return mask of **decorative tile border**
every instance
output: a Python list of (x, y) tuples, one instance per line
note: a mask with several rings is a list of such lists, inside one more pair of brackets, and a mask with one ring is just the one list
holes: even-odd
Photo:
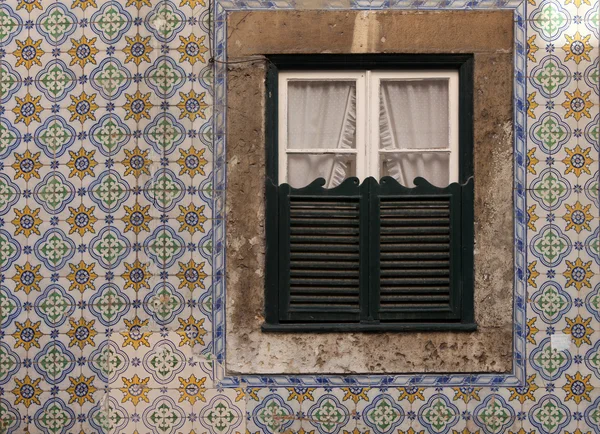
[[(487, 9), (508, 8), (514, 10), (514, 32), (515, 36), (514, 61), (514, 158), (515, 188), (514, 200), (515, 218), (515, 253), (514, 302), (513, 369), (510, 374), (464, 374), (362, 375), (347, 376), (337, 375), (245, 375), (240, 378), (227, 376), (223, 366), (225, 359), (225, 299), (226, 284), (225, 273), (225, 222), (221, 220), (219, 228), (215, 230), (213, 264), (217, 278), (214, 283), (214, 348), (216, 359), (220, 364), (214, 375), (221, 387), (239, 387), (240, 381), (251, 387), (313, 386), (330, 387), (354, 386), (359, 387), (392, 387), (397, 386), (430, 387), (451, 386), (455, 387), (472, 386), (521, 386), (525, 380), (526, 360), (525, 344), (526, 334), (526, 276), (527, 272), (526, 203), (526, 171), (527, 167), (526, 142), (527, 120), (526, 74), (527, 24), (523, 18), (526, 14), (527, 2), (498, 2), (408, 1), (400, 2), (378, 1), (352, 1), (344, 8), (334, 2), (324, 2), (322, 9), (355, 9), (367, 10), (390, 9)], [(215, 107), (226, 107), (226, 69), (218, 66), (226, 63), (226, 17), (228, 12), (242, 10), (269, 10), (292, 9), (299, 6), (301, 2), (284, 2), (236, 1), (220, 0), (216, 5), (215, 28), (214, 32), (217, 66), (215, 74)], [(215, 216), (224, 216), (225, 183), (226, 114), (224, 110), (214, 117), (214, 130), (220, 133), (215, 146)]]

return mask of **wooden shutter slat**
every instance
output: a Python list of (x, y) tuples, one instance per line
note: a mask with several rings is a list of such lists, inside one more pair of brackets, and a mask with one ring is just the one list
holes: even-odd
[(401, 268), (397, 270), (392, 268), (385, 268), (381, 267), (383, 268), (380, 272), (380, 276), (383, 278), (393, 276), (449, 276), (450, 272), (448, 267), (442, 268), (435, 268), (419, 269), (417, 270), (409, 268)]
[(419, 236), (403, 235), (393, 235), (389, 234), (386, 238), (386, 241), (392, 243), (412, 243), (416, 242), (423, 243), (450, 243), (450, 235), (423, 235)]
[(424, 216), (421, 218), (399, 218), (395, 216), (393, 217), (382, 217), (381, 222), (381, 227), (402, 225), (414, 227), (417, 229), (427, 228), (431, 226), (439, 226), (445, 228), (449, 226), (450, 222), (450, 218), (431, 218)]
[(358, 236), (345, 236), (327, 235), (318, 233), (311, 234), (296, 235), (292, 233), (290, 237), (291, 242), (294, 243), (312, 244), (316, 243), (320, 245), (326, 242), (328, 243), (337, 244), (355, 245), (358, 238)]
[(300, 294), (329, 294), (327, 293), (336, 294), (355, 294), (359, 292), (359, 289), (353, 287), (343, 288), (345, 287), (337, 288), (333, 288), (326, 286), (321, 287), (295, 287), (293, 293)]
[(379, 292), (382, 296), (388, 294), (398, 294), (402, 295), (407, 294), (439, 293), (447, 293), (449, 288), (445, 287), (432, 287), (428, 286), (420, 287), (408, 287), (406, 286), (398, 287), (389, 286)]
[(358, 225), (345, 227), (341, 226), (331, 228), (325, 227), (326, 228), (320, 227), (309, 226), (305, 227), (294, 225), (291, 229), (291, 234), (294, 235), (317, 234), (328, 235), (358, 235), (359, 233)]
[(291, 269), (296, 270), (316, 269), (317, 270), (321, 269), (325, 266), (330, 270), (334, 270), (338, 269), (343, 272), (352, 266), (357, 266), (356, 270), (358, 274), (358, 267), (359, 261), (357, 260), (347, 261), (349, 260), (339, 260), (335, 262), (331, 261), (307, 261), (293, 260), (290, 264)]
[[(316, 201), (309, 205), (304, 205), (300, 207), (290, 206), (292, 223), (293, 222), (304, 217), (312, 219), (323, 219), (339, 221), (343, 222), (348, 220), (353, 221), (358, 215), (358, 211), (355, 206), (350, 206), (343, 208), (335, 207), (333, 200), (344, 200), (342, 199), (333, 199), (330, 201), (324, 202)], [(322, 209), (324, 204), (328, 205), (328, 209)]]
[(445, 285), (449, 284), (449, 278), (425, 277), (420, 277), (416, 278), (406, 277), (393, 278), (381, 277), (380, 281), (381, 286), (390, 285), (400, 286), (405, 285)]
[[(290, 276), (319, 276), (335, 278), (338, 277), (354, 277), (358, 278), (358, 269), (355, 270), (349, 269), (348, 265), (344, 264), (338, 264), (334, 263), (330, 265), (326, 264), (322, 264), (321, 267), (309, 268), (302, 268), (302, 266), (295, 266), (292, 264), (290, 268)], [(324, 267), (331, 267), (328, 269)], [(345, 265), (343, 269), (341, 267)]]
[(413, 295), (409, 294), (398, 294), (387, 296), (381, 296), (381, 302), (383, 305), (390, 304), (407, 304), (411, 305), (420, 304), (428, 304), (432, 303), (436, 304), (449, 303), (450, 300), (449, 293), (445, 295), (436, 295), (426, 294), (420, 295), (418, 299)]
[(295, 286), (324, 286), (326, 285), (334, 287), (339, 286), (350, 287), (354, 285), (358, 285), (358, 278), (354, 279), (338, 278), (339, 279), (329, 278), (312, 278), (291, 278), (290, 281), (291, 291), (293, 292)]
[(296, 243), (290, 246), (290, 250), (292, 253), (299, 252), (329, 252), (333, 253), (342, 252), (359, 252), (359, 245), (346, 245), (324, 244), (316, 245), (319, 247), (315, 247), (315, 245), (307, 244), (302, 244)]
[(416, 243), (412, 244), (404, 243), (397, 243), (390, 240), (383, 236), (380, 241), (381, 243), (381, 251), (384, 252), (424, 252), (428, 253), (447, 252), (450, 250), (450, 243), (439, 244), (429, 243)]
[(321, 304), (325, 302), (333, 304), (342, 304), (352, 306), (356, 306), (356, 296), (354, 295), (343, 296), (335, 295), (311, 296), (307, 295), (297, 295), (292, 292), (291, 298), (291, 302), (298, 305), (303, 304)]
[(291, 260), (314, 259), (320, 259), (332, 261), (349, 261), (354, 260), (358, 261), (360, 257), (357, 253), (331, 252), (312, 252), (308, 253), (304, 252), (292, 252), (290, 255)]
[[(441, 311), (444, 310), (448, 310), (446, 303), (414, 303), (399, 304), (395, 304), (394, 307), (400, 308), (412, 311), (419, 314), (423, 317), (427, 310), (437, 310)], [(391, 317), (391, 315), (386, 312), (383, 316), (383, 320)], [(422, 317), (421, 321), (426, 323), (427, 319), (423, 318)], [(429, 318), (429, 320), (435, 320), (435, 318)], [(405, 321), (409, 321), (406, 318)]]
[(424, 268), (431, 269), (444, 268), (448, 269), (450, 262), (448, 261), (407, 261), (409, 260), (401, 261), (388, 260), (380, 264), (381, 271), (379, 272), (384, 273), (388, 272), (388, 269), (405, 269)]
[[(433, 218), (438, 219), (446, 219), (450, 216), (448, 210), (443, 208), (432, 208), (430, 209), (414, 207), (415, 208), (395, 209), (382, 209), (383, 213), (385, 210), (385, 221), (392, 219), (413, 219), (417, 220)], [(383, 221), (383, 214), (382, 217), (382, 222)]]
[(383, 233), (397, 234), (399, 235), (403, 234), (420, 235), (449, 234), (449, 229), (446, 227), (428, 227), (424, 226), (420, 227), (388, 227), (384, 226), (379, 229)]
[(303, 224), (313, 226), (321, 226), (334, 228), (358, 227), (358, 223), (354, 220), (348, 219), (327, 219), (297, 218), (293, 218), (290, 222), (293, 226), (298, 227)]
[(417, 252), (381, 252), (381, 260), (390, 259), (398, 260), (401, 259), (417, 259), (421, 260), (448, 259), (450, 258), (450, 254), (446, 252), (425, 252), (421, 253)]

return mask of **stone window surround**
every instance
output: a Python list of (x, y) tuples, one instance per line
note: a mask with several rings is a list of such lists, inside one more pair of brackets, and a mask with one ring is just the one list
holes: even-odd
[(264, 94), (265, 62), (231, 63), (228, 74), (227, 225), (227, 296), (226, 367), (229, 374), (316, 374), (445, 372), (510, 372), (512, 364), (513, 228), (512, 188), (513, 183), (512, 142), (513, 15), (511, 11), (447, 11), (437, 12), (407, 11), (256, 11), (229, 13), (228, 18), (228, 60), (259, 59), (263, 54), (286, 53), (473, 53), (475, 60), (475, 87), (474, 148), (476, 236), (475, 263), (475, 308), (478, 331), (473, 333), (440, 332), (432, 333), (385, 333), (269, 334), (261, 332), (264, 306), (264, 193), (264, 169)]

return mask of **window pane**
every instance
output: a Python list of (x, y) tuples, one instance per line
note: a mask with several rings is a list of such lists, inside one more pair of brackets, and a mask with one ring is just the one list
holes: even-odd
[(437, 152), (435, 153), (418, 153), (386, 154), (381, 156), (381, 176), (392, 176), (401, 184), (408, 187), (414, 187), (413, 181), (417, 177), (423, 177), (432, 184), (443, 188), (449, 184), (449, 154), (444, 152)]
[(416, 81), (402, 81), (382, 80), (380, 88), (380, 126), (381, 148), (386, 149), (444, 148), (449, 148), (449, 132), (448, 81), (441, 79), (428, 79)]
[(288, 86), (288, 149), (320, 149), (355, 148), (356, 86), (355, 82), (345, 81), (289, 81)]
[(339, 185), (346, 178), (351, 177), (356, 175), (356, 159), (355, 155), (343, 154), (292, 154), (288, 156), (288, 183), (293, 187), (298, 188), (303, 187), (320, 177), (325, 178), (326, 182), (325, 187), (330, 188)]

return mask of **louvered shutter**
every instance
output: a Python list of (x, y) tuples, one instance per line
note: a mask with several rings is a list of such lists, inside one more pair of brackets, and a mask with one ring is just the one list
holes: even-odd
[(384, 177), (379, 184), (374, 178), (368, 178), (360, 185), (358, 178), (349, 178), (336, 188), (324, 189), (324, 179), (318, 179), (305, 188), (296, 189), (284, 184), (277, 186), (270, 183), (267, 188), (273, 207), (267, 209), (267, 293), (273, 296), (267, 300), (267, 329), (278, 330), (278, 325), (295, 326), (300, 331), (305, 324), (310, 330), (367, 330), (449, 328), (473, 329), (472, 293), (473, 241), (473, 179), (463, 185), (453, 184), (445, 188), (434, 187), (422, 178), (415, 179), (415, 188), (406, 188), (390, 177)]
[(371, 200), (372, 211), (371, 218), (374, 223), (371, 232), (371, 242), (375, 247), (372, 252), (375, 274), (372, 280), (371, 291), (378, 293), (372, 297), (379, 300), (377, 316), (381, 322), (458, 322), (462, 321), (463, 307), (463, 267), (472, 266), (471, 251), (467, 247), (463, 253), (463, 244), (472, 232), (473, 218), (468, 209), (472, 207), (472, 179), (466, 185), (452, 184), (445, 188), (434, 187), (422, 178), (415, 179), (415, 188), (406, 188), (390, 177), (384, 177), (378, 185), (374, 184)]
[(358, 180), (353, 178), (332, 189), (322, 189), (323, 182), (317, 180), (305, 188), (295, 189), (286, 184), (279, 187), (279, 253), (280, 257), (279, 282), (281, 289), (279, 304), (280, 310), (279, 321), (302, 322), (358, 322), (360, 315), (361, 266), (366, 262), (366, 246), (363, 240), (368, 207), (361, 193)]

